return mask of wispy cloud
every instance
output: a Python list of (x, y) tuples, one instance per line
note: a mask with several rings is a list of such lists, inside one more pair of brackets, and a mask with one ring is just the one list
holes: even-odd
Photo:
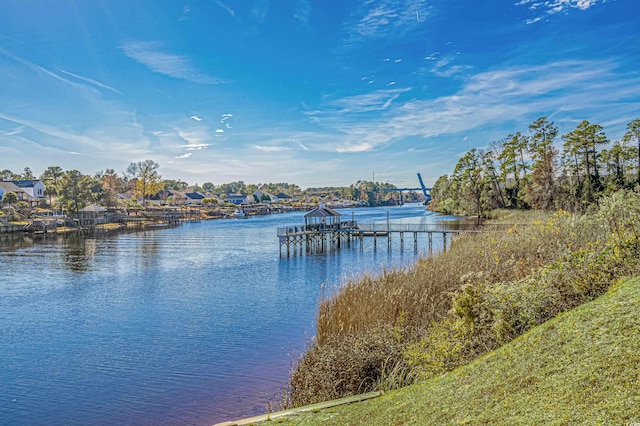
[(178, 145), (179, 148), (184, 148), (188, 151), (193, 150), (199, 150), (204, 149), (212, 145), (210, 144), (187, 144), (185, 145)]
[(384, 39), (390, 37), (403, 37), (407, 32), (415, 30), (420, 23), (428, 16), (429, 12), (428, 0), (381, 0), (363, 2), (350, 21), (345, 24), (345, 31), (347, 38), (347, 43), (355, 43), (369, 40)]
[(81, 76), (62, 69), (58, 70), (67, 75), (77, 79), (88, 83), (99, 88), (108, 90), (121, 95), (122, 93), (118, 90), (112, 87), (93, 79), (86, 77)]
[(191, 152), (189, 152), (179, 156), (174, 157), (176, 158), (174, 159), (185, 159), (190, 157), (194, 154)]
[(262, 24), (264, 21), (270, 6), (269, 0), (258, 0), (254, 2), (251, 12), (251, 17), (253, 22), (257, 24)]
[(232, 120), (233, 114), (227, 113), (221, 115), (220, 122), (225, 128), (229, 129), (233, 128), (232, 127), (230, 123), (231, 118)]
[(198, 71), (189, 58), (185, 56), (169, 53), (163, 50), (161, 44), (156, 42), (142, 41), (127, 41), (120, 46), (125, 55), (131, 58), (145, 66), (154, 72), (169, 76), (175, 78), (201, 84), (222, 84), (226, 82), (221, 79), (209, 76)]
[[(608, 61), (563, 61), (537, 66), (505, 68), (501, 70), (481, 73), (467, 77), (462, 88), (457, 92), (448, 96), (424, 100), (414, 99), (404, 102), (397, 101), (382, 108), (367, 107), (366, 96), (345, 98), (330, 102), (324, 110), (311, 113), (309, 118), (337, 131), (336, 141), (325, 148), (341, 152), (360, 152), (370, 150), (411, 137), (429, 138), (450, 135), (469, 134), (490, 125), (494, 127), (516, 122), (529, 122), (541, 115), (549, 115), (558, 111), (557, 120), (587, 117), (599, 121), (607, 121), (611, 115), (634, 116), (633, 105), (624, 101), (640, 97), (640, 77), (632, 73), (621, 73), (615, 63)], [(360, 115), (361, 111), (371, 111), (369, 118), (364, 123)], [(383, 99), (379, 93), (370, 94), (371, 99)], [(612, 106), (603, 110), (602, 105)], [(372, 105), (381, 105), (379, 100)]]
[(0, 119), (8, 121), (20, 125), (24, 128), (37, 132), (45, 136), (57, 139), (58, 140), (71, 142), (83, 147), (90, 149), (97, 149), (102, 148), (102, 144), (98, 141), (88, 136), (75, 134), (51, 125), (35, 121), (12, 116), (6, 114), (0, 113)]
[(309, 26), (309, 20), (311, 12), (311, 0), (299, 0), (294, 12), (294, 19), (304, 26)]
[[(525, 6), (531, 11), (548, 15), (552, 15), (572, 9), (585, 10), (599, 4), (605, 3), (609, 0), (547, 0), (543, 1), (537, 0), (521, 0), (514, 5), (518, 6)], [(525, 21), (526, 24), (532, 24), (542, 20), (542, 16), (538, 15)]]
[(264, 152), (282, 152), (287, 150), (288, 148), (280, 146), (263, 146), (254, 144), (252, 147), (257, 150)]
[(201, 122), (202, 120), (202, 118), (196, 115), (193, 115), (188, 118), (190, 118), (197, 122)]
[(372, 150), (374, 146), (368, 143), (360, 143), (358, 144), (346, 144), (342, 146), (337, 147), (336, 150), (339, 153), (349, 153), (364, 152)]
[[(388, 109), (397, 98), (402, 94), (411, 90), (408, 88), (392, 89), (380, 90), (370, 93), (359, 95), (346, 97), (335, 100), (328, 103), (330, 113), (346, 114), (365, 113), (375, 111), (382, 111)], [(324, 113), (319, 111), (309, 112), (308, 115), (312, 116), (319, 115), (324, 117)]]
[[(39, 74), (43, 74), (49, 77), (66, 84), (76, 89), (87, 89), (95, 91), (95, 89), (89, 87), (83, 84), (78, 83), (65, 78), (46, 68), (42, 66), (30, 61), (20, 57), (0, 47), (0, 54), (10, 58), (15, 61), (32, 70)], [(62, 71), (66, 74), (70, 75), (72, 74)], [(88, 81), (83, 79), (81, 80)]]
[(234, 19), (238, 21), (239, 21), (239, 19), (233, 9), (225, 3), (219, 0), (215, 1), (215, 3)]

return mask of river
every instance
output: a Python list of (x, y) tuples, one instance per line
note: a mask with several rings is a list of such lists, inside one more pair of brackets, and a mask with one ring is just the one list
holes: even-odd
[[(179, 227), (96, 237), (60, 237), (33, 241), (28, 238), (0, 243), (0, 423), (9, 425), (116, 424), (139, 425), (204, 425), (263, 413), (284, 387), (293, 364), (314, 334), (314, 322), (319, 299), (334, 292), (343, 281), (369, 271), (376, 273), (385, 268), (405, 265), (428, 253), (427, 237), (421, 238), (415, 251), (412, 236), (400, 247), (397, 237), (390, 249), (379, 241), (374, 251), (372, 240), (325, 255), (280, 256), (276, 227), (303, 224), (302, 213), (289, 213), (238, 220), (218, 220), (184, 224)], [(399, 207), (341, 210), (342, 214), (363, 223), (381, 222), (428, 223), (439, 220), (419, 204)], [(443, 241), (434, 236), (434, 250), (440, 250)]]

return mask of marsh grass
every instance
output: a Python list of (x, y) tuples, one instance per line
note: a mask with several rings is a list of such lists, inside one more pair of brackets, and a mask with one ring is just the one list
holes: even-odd
[(618, 278), (637, 274), (640, 269), (640, 190), (619, 192), (601, 200), (599, 208), (585, 215), (577, 216), (561, 211), (551, 214), (503, 211), (495, 214), (497, 222), (511, 226), (485, 227), (491, 231), (459, 236), (448, 251), (421, 260), (408, 268), (384, 271), (379, 277), (367, 276), (345, 283), (337, 293), (321, 301), (317, 321), (317, 335), (291, 374), (289, 405), (298, 406), (382, 388), (393, 388), (419, 378), (429, 378), (451, 370), (507, 343), (536, 325), (604, 293)]
[(604, 296), (559, 316), (529, 331), (515, 340), (461, 368), (449, 373), (366, 402), (339, 407), (313, 414), (302, 414), (287, 419), (287, 424), (304, 425), (330, 424), (335, 425), (464, 425), (473, 424), (496, 425), (631, 425), (640, 422), (638, 383), (640, 383), (640, 351), (640, 324), (637, 317), (640, 306), (640, 278), (617, 282)]

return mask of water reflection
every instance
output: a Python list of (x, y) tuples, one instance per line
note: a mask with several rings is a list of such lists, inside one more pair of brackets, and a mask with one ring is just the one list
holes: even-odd
[[(13, 424), (39, 423), (33, 419), (44, 419), (53, 424), (75, 423), (79, 419), (88, 424), (208, 424), (264, 412), (269, 399), (285, 385), (292, 363), (314, 333), (318, 301), (334, 292), (342, 283), (363, 273), (406, 264), (425, 254), (425, 240), (419, 241), (419, 250), (410, 250), (408, 237), (403, 248), (396, 237), (389, 248), (385, 239), (379, 240), (375, 251), (370, 238), (326, 255), (279, 257), (276, 227), (304, 223), (300, 212), (239, 221), (221, 220), (145, 232), (84, 236), (72, 234), (33, 241), (28, 238), (3, 238), (0, 253), (2, 276), (0, 283), (0, 383), (0, 423)], [(385, 221), (388, 211), (392, 220), (413, 222), (425, 219), (424, 208), (355, 210), (356, 219), (368, 222)], [(37, 268), (26, 268), (25, 264), (36, 264)]]
[(66, 264), (68, 269), (74, 272), (86, 272), (89, 268), (89, 263), (95, 255), (96, 251), (96, 240), (92, 238), (86, 238), (80, 234), (74, 233), (62, 239), (62, 244), (64, 248), (63, 258)]

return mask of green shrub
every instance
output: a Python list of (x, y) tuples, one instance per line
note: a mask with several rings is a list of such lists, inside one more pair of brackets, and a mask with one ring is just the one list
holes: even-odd
[(445, 253), (423, 259), (407, 269), (386, 271), (378, 277), (368, 276), (346, 283), (338, 292), (320, 303), (316, 339), (300, 360), (291, 376), (289, 400), (296, 406), (410, 382), (417, 377), (432, 377), (460, 366), (512, 340), (534, 326), (602, 294), (620, 278), (637, 275), (640, 270), (640, 189), (633, 191), (621, 191), (600, 200), (599, 207), (581, 217), (560, 211), (552, 215), (536, 214), (532, 223), (514, 225), (505, 230), (495, 226), (495, 231), (460, 236)]

